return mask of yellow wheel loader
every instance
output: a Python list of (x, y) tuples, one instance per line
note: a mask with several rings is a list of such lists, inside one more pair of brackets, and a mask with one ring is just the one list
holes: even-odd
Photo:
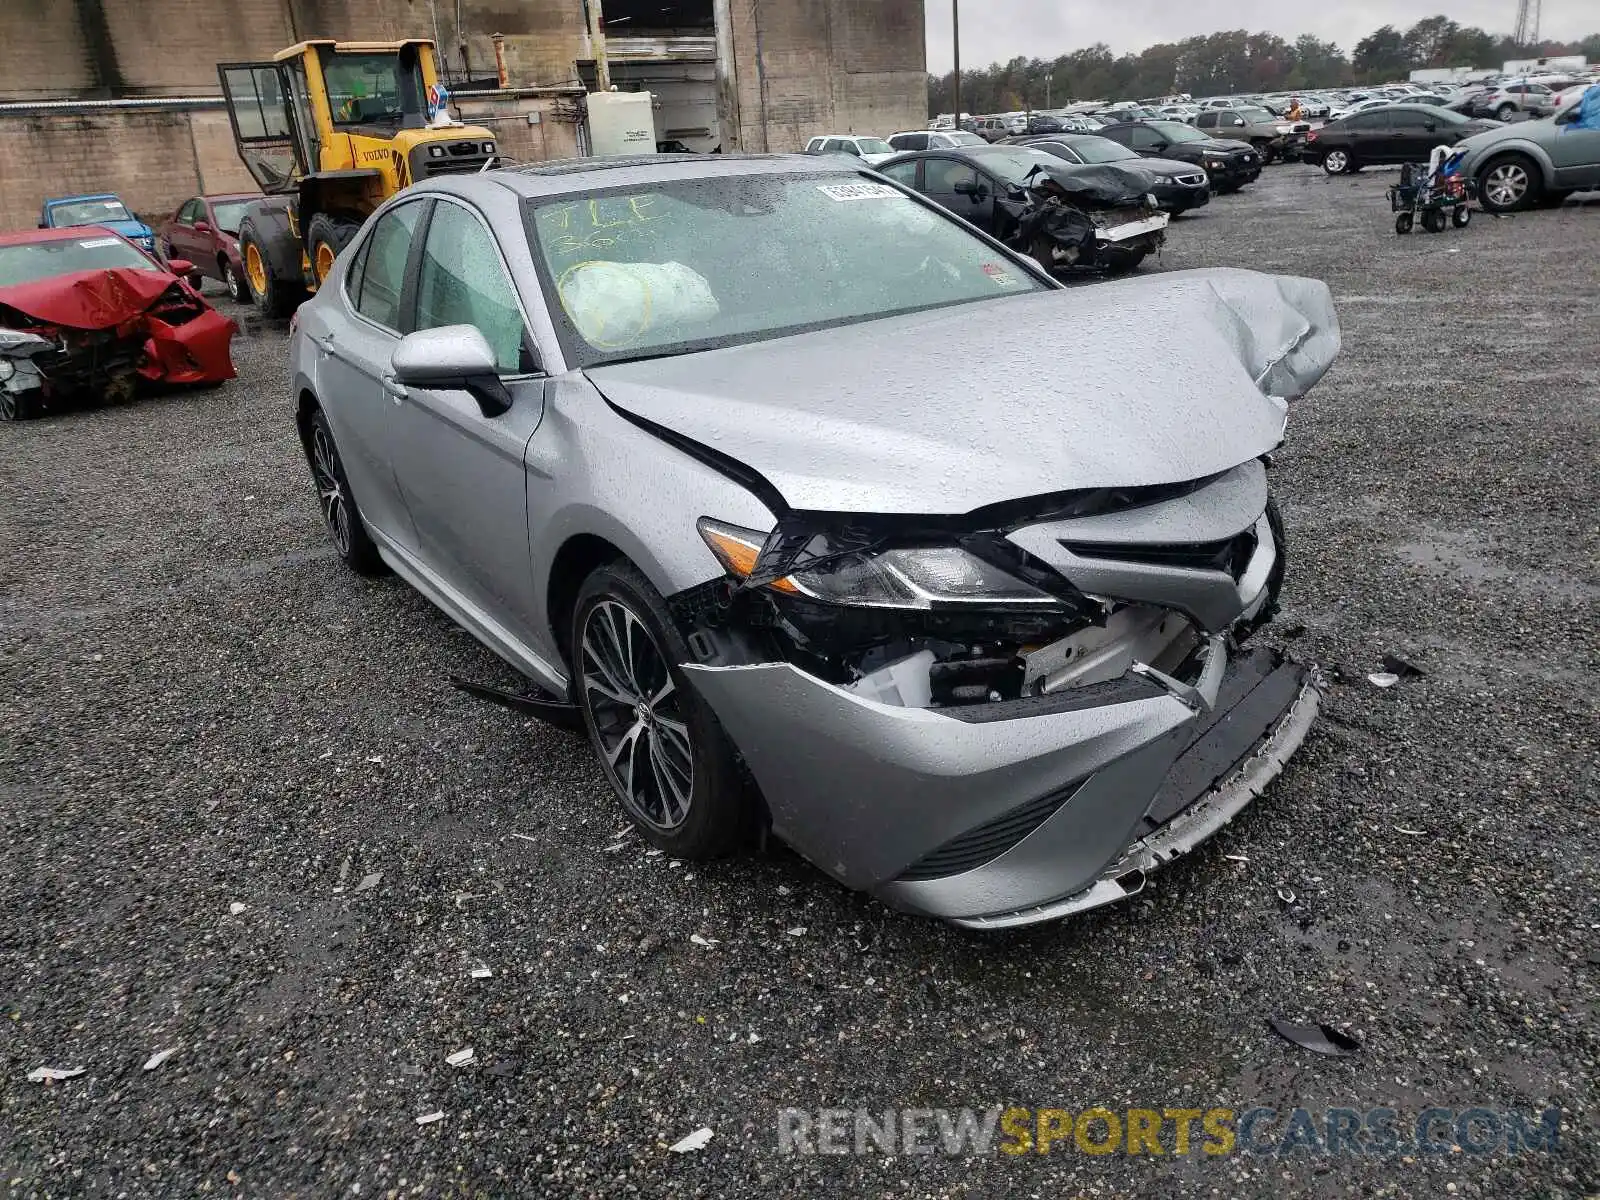
[(485, 129), (454, 123), (448, 113), (448, 97), (438, 77), (433, 43), (423, 40), (380, 43), (311, 40), (283, 49), (269, 62), (219, 64), (218, 71), (240, 157), (267, 197), (250, 209), (240, 224), (240, 252), (252, 298), (263, 315), (286, 316), (329, 275), (336, 257), (375, 208), (411, 183), (439, 174), (480, 171), (497, 156), (493, 135)]

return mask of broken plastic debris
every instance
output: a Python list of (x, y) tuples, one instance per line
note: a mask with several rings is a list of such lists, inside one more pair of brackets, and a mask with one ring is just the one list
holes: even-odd
[(1292, 906), (1298, 898), (1292, 889), (1284, 888), (1278, 888), (1276, 894), (1279, 901), (1286, 906)]
[(382, 877), (381, 873), (375, 872), (366, 875), (351, 889), (352, 894), (367, 891), (377, 886)]
[(802, 937), (807, 931), (806, 927), (802, 926), (796, 926), (786, 930), (787, 934), (792, 937)]
[(1408, 661), (1391, 653), (1387, 653), (1383, 656), (1382, 663), (1385, 672), (1391, 673), (1400, 678), (1405, 678), (1422, 676), (1426, 673)]
[(697, 1151), (704, 1148), (712, 1139), (713, 1131), (708, 1127), (702, 1127), (689, 1134), (669, 1148), (672, 1153), (687, 1153)]
[(1268, 1025), (1282, 1037), (1312, 1052), (1329, 1056), (1346, 1057), (1354, 1055), (1361, 1047), (1361, 1043), (1352, 1037), (1326, 1024), (1309, 1025), (1291, 1022), (1278, 1018), (1271, 1018)]
[(40, 1066), (29, 1072), (26, 1079), (31, 1082), (51, 1082), (65, 1080), (82, 1075), (86, 1072), (86, 1068), (63, 1068), (44, 1066)]
[(1375, 686), (1382, 689), (1390, 688), (1399, 682), (1399, 675), (1387, 672), (1374, 672), (1367, 676), (1368, 681)]
[(789, 896), (793, 890), (785, 885), (780, 884), (776, 888), (776, 894), (780, 896)]
[(415, 1119), (417, 1126), (423, 1126), (428, 1125), (442, 1120), (446, 1117), (444, 1111), (436, 1111), (431, 1113), (420, 1116)]
[(143, 1071), (153, 1071), (162, 1065), (178, 1052), (178, 1047), (171, 1047), (158, 1052), (150, 1057), (143, 1065)]
[(446, 1061), (450, 1066), (459, 1067), (468, 1065), (475, 1061), (475, 1052), (470, 1046), (447, 1056)]
[(1412, 836), (1426, 836), (1425, 830), (1395, 826), (1395, 832), (1405, 835)]
[(491, 978), (493, 974), (492, 969), (484, 966), (480, 966), (471, 969), (469, 973), (471, 978), (476, 979), (482, 979)]
[(1226, 854), (1223, 856), (1226, 860), (1238, 863), (1247, 864), (1250, 860), (1248, 856), (1240, 854)]
[(242, 914), (246, 909), (246, 905), (240, 902), (232, 902), (229, 906), (229, 914), (235, 916)]
[(690, 935), (689, 941), (696, 945), (709, 948), (719, 943), (716, 939), (708, 939), (697, 933)]

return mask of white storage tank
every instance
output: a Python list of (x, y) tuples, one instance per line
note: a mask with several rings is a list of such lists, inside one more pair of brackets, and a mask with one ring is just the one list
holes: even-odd
[(629, 92), (612, 91), (590, 93), (587, 98), (591, 153), (597, 156), (617, 155), (654, 154), (657, 150), (652, 93), (646, 92)]

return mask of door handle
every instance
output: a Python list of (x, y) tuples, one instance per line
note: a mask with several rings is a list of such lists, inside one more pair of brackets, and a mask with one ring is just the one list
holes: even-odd
[(317, 337), (313, 335), (311, 339), (319, 348), (323, 353), (328, 354), (333, 353), (335, 345), (335, 339), (331, 333), (322, 337)]
[(389, 395), (397, 406), (408, 394), (406, 387), (392, 374), (385, 374), (382, 378), (382, 385), (385, 393)]

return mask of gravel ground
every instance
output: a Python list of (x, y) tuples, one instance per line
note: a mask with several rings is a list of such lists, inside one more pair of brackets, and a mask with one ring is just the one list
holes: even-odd
[[(1438, 236), (1394, 236), (1379, 172), (1333, 181), (1294, 165), (1176, 225), (1160, 269), (1232, 264), (1324, 277), (1338, 296), (1347, 349), (1322, 386), (1296, 408), (1276, 473), (1293, 555), (1277, 637), (1335, 674), (1324, 717), (1283, 778), (1235, 825), (1132, 902), (1025, 934), (983, 938), (890, 912), (781, 852), (692, 867), (646, 853), (624, 824), (582, 742), (453, 691), (447, 673), (510, 682), (495, 660), (399, 582), (356, 579), (327, 550), (285, 402), (285, 331), (249, 321), (235, 348), (241, 378), (225, 387), (0, 429), (0, 674), (0, 912), (0, 1176), (16, 1195), (875, 1195), (1580, 1196), (1600, 1190), (1596, 739), (1600, 202), (1490, 221)], [(1564, 1109), (1562, 1153), (1337, 1157), (1024, 1155), (779, 1156), (778, 1108), (992, 1107), (1395, 1107)], [(1271, 1015), (1334, 1022), (1365, 1044), (1347, 1060), (1310, 1056), (1267, 1031)], [(1389, 651), (1426, 671), (1386, 691), (1365, 682)], [(65, 1083), (27, 1082), (39, 1064), (86, 1069)], [(682, 1156), (666, 1147), (703, 1125), (715, 1140)], [(445, 1056), (470, 1045), (476, 1064), (456, 1069)]]

